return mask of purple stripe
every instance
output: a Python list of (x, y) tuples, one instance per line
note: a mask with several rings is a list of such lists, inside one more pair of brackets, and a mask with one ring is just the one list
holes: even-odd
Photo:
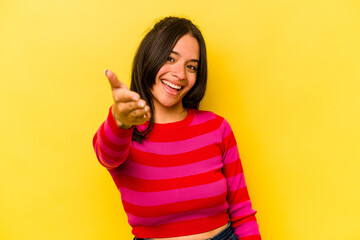
[(235, 234), (240, 238), (241, 237), (249, 236), (254, 235), (260, 235), (259, 228), (259, 227), (256, 221), (249, 221), (251, 222), (246, 222), (242, 224), (234, 229)]
[(257, 212), (254, 209), (253, 211), (252, 205), (250, 200), (246, 201), (241, 203), (235, 204), (230, 205), (229, 212), (229, 214), (233, 217), (235, 217), (246, 216)]
[[(128, 144), (131, 138), (131, 135), (128, 134), (127, 131), (131, 131), (123, 129), (124, 133), (124, 136), (117, 136), (112, 132), (110, 127), (109, 124), (108, 120), (106, 120), (104, 124), (104, 131), (105, 135), (109, 140), (110, 141), (115, 144), (119, 145)], [(121, 131), (120, 127), (119, 130)]]
[(141, 179), (154, 180), (158, 180), (176, 178), (190, 176), (203, 173), (208, 172), (215, 169), (221, 169), (223, 165), (221, 161), (221, 155), (213, 158), (190, 164), (172, 167), (155, 167), (143, 165), (136, 163), (132, 161), (127, 161), (123, 166), (121, 171), (125, 174), (137, 178)]
[(171, 190), (156, 192), (140, 192), (121, 187), (120, 188), (121, 195), (123, 200), (135, 205), (142, 206), (153, 206), (166, 204), (197, 199), (207, 198), (217, 196), (226, 192), (226, 182), (224, 178), (219, 181), (207, 184), (191, 187)]
[(215, 119), (216, 115), (214, 113), (205, 111), (200, 111), (196, 113), (193, 120), (189, 125), (190, 126), (195, 125), (202, 124), (208, 121)]
[(139, 143), (135, 141), (132, 142), (132, 146), (135, 148), (145, 152), (167, 155), (184, 153), (198, 149), (212, 144), (221, 142), (223, 140), (219, 138), (218, 130), (214, 130), (214, 131), (186, 140), (171, 142), (151, 142), (149, 141), (144, 144)]
[(226, 179), (228, 184), (228, 191), (234, 191), (247, 186), (245, 180), (244, 175), (245, 174), (241, 173), (235, 176), (231, 177), (230, 177)]
[(240, 158), (237, 145), (235, 145), (229, 149), (228, 150), (226, 153), (226, 155), (224, 157), (224, 163), (225, 165), (233, 162), (240, 159)]
[(181, 213), (164, 216), (158, 217), (140, 217), (127, 213), (128, 219), (130, 225), (143, 225), (148, 226), (162, 224), (170, 223), (175, 222), (191, 220), (195, 219), (204, 218), (210, 216), (216, 215), (222, 212), (225, 212), (229, 204), (225, 201), (224, 203), (218, 206), (213, 208), (201, 209), (194, 211), (193, 211), (186, 213)]

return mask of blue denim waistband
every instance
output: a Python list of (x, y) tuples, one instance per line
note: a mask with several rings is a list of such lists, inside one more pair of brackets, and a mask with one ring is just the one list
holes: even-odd
[(224, 230), (223, 230), (215, 236), (211, 238), (205, 239), (208, 240), (226, 240), (233, 239), (233, 238), (235, 234), (233, 228), (231, 226), (230, 221), (228, 225)]
[[(227, 227), (215, 236), (211, 238), (205, 239), (208, 240), (226, 240), (233, 239), (233, 238), (235, 235), (233, 228), (232, 229), (230, 222)], [(136, 238), (136, 237), (132, 240), (151, 240), (151, 238)], [(237, 239), (236, 237), (235, 239)]]

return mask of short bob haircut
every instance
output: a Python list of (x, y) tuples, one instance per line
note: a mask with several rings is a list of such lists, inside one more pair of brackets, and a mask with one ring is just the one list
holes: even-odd
[(162, 19), (154, 25), (154, 26), (146, 35), (140, 44), (134, 59), (133, 64), (130, 89), (138, 93), (142, 99), (144, 99), (150, 107), (151, 117), (149, 121), (149, 124), (145, 130), (141, 132), (135, 127), (133, 136), (133, 140), (141, 142), (151, 130), (154, 124), (154, 106), (152, 101), (153, 97), (151, 90), (154, 84), (157, 73), (167, 60), (172, 50), (179, 39), (188, 33), (198, 41), (200, 52), (200, 57), (198, 65), (196, 81), (194, 85), (187, 94), (183, 97), (182, 102), (184, 108), (198, 109), (200, 102), (204, 96), (207, 82), (207, 57), (205, 43), (204, 39), (199, 29), (188, 19), (170, 16)]

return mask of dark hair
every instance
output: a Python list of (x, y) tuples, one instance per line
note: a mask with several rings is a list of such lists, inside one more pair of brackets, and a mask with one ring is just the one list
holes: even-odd
[(199, 29), (188, 19), (176, 17), (165, 17), (154, 25), (154, 26), (146, 35), (140, 44), (134, 59), (131, 80), (131, 85), (130, 89), (138, 93), (142, 99), (146, 101), (150, 108), (151, 117), (147, 128), (141, 132), (136, 128), (134, 129), (133, 140), (140, 141), (151, 131), (154, 123), (154, 106), (152, 101), (153, 97), (151, 91), (152, 87), (155, 83), (155, 78), (159, 70), (167, 60), (172, 50), (179, 39), (188, 33), (198, 41), (200, 52), (200, 57), (198, 65), (196, 81), (194, 85), (187, 94), (183, 97), (182, 102), (184, 108), (189, 108), (198, 109), (205, 92), (207, 80), (207, 57), (205, 43), (204, 39)]

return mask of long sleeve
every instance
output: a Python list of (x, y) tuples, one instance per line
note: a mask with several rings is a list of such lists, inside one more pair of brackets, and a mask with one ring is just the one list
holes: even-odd
[(228, 211), (232, 225), (236, 234), (240, 240), (257, 240), (261, 239), (257, 222), (255, 216), (256, 212), (252, 207), (245, 180), (242, 165), (234, 135), (228, 122), (224, 118), (221, 128), (221, 132), (223, 139), (223, 144), (222, 148), (224, 165), (223, 172), (227, 182), (228, 191), (227, 200), (229, 204), (229, 209)]
[(93, 138), (93, 146), (97, 157), (99, 161), (102, 165), (108, 169), (115, 168), (124, 162), (127, 158), (129, 154), (130, 148), (131, 139), (134, 127), (127, 129), (123, 129), (118, 127), (112, 115), (111, 109), (110, 107), (109, 113), (106, 120), (101, 125), (96, 133)]

